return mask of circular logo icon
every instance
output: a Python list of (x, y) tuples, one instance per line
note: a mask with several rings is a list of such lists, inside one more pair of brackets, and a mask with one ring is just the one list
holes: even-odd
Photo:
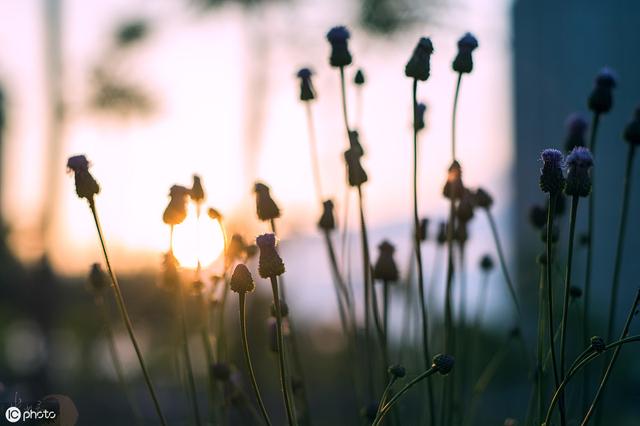
[(21, 414), (22, 414), (20, 409), (12, 406), (12, 407), (7, 408), (5, 415), (6, 420), (10, 422), (11, 423), (15, 423), (21, 420)]

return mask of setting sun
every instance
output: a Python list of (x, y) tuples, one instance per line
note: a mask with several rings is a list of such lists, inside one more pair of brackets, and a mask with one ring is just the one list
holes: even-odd
[(204, 212), (201, 214), (199, 222), (196, 216), (196, 210), (194, 205), (190, 204), (188, 208), (188, 213), (187, 217), (183, 223), (175, 227), (174, 234), (174, 253), (181, 266), (185, 268), (196, 268), (199, 259), (203, 268), (205, 268), (212, 264), (222, 253), (224, 249), (224, 235), (222, 229), (218, 220), (213, 220)]

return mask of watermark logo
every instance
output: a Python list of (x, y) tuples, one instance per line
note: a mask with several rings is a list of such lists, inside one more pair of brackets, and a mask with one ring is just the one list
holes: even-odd
[(15, 423), (21, 420), (22, 418), (22, 412), (18, 407), (12, 406), (6, 409), (5, 416), (6, 420), (10, 422), (11, 423)]

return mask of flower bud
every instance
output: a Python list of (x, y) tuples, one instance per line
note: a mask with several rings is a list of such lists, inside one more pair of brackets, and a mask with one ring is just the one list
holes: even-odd
[(320, 219), (318, 223), (318, 227), (323, 230), (328, 232), (334, 230), (336, 226), (335, 222), (334, 213), (334, 206), (332, 200), (327, 200), (323, 202), (323, 212)]
[(297, 76), (300, 80), (300, 101), (309, 101), (315, 99), (315, 91), (312, 82), (311, 77), (314, 73), (308, 68), (303, 68), (298, 71)]
[(458, 205), (455, 212), (456, 216), (460, 223), (466, 224), (473, 218), (474, 214), (474, 200), (473, 196), (469, 191), (465, 189)]
[(626, 127), (624, 131), (624, 139), (629, 143), (634, 146), (640, 145), (640, 106), (635, 110), (633, 119), (629, 123)]
[(223, 215), (216, 209), (212, 208), (209, 208), (208, 211), (208, 216), (213, 220), (221, 220), (223, 219)]
[(231, 290), (237, 293), (244, 293), (251, 292), (255, 289), (255, 285), (251, 274), (246, 265), (241, 263), (236, 266), (231, 277), (229, 286)]
[[(284, 318), (288, 317), (289, 313), (289, 309), (287, 304), (281, 299), (280, 301), (280, 305), (281, 317)], [(271, 317), (276, 318), (277, 315), (275, 303), (272, 302), (270, 308), (270, 313)]]
[(461, 167), (458, 161), (454, 160), (448, 169), (447, 180), (443, 189), (443, 194), (446, 198), (455, 200), (461, 198), (464, 193), (464, 186), (462, 182), (461, 173)]
[(109, 280), (106, 274), (101, 267), (100, 263), (93, 263), (88, 278), (88, 285), (89, 289), (97, 294), (101, 293), (102, 291), (110, 286)]
[(567, 135), (565, 141), (565, 151), (570, 152), (574, 148), (580, 146), (586, 146), (586, 133), (588, 126), (586, 119), (579, 113), (572, 113), (567, 119), (566, 123)]
[(67, 169), (74, 173), (76, 192), (79, 198), (86, 198), (88, 202), (92, 202), (95, 195), (99, 193), (100, 189), (99, 185), (95, 179), (88, 170), (89, 166), (89, 162), (84, 155), (77, 155), (69, 158), (67, 164)]
[(416, 132), (421, 130), (425, 128), (425, 118), (424, 118), (427, 108), (426, 104), (422, 103), (418, 103), (416, 106), (415, 114), (414, 119), (414, 128)]
[(443, 354), (439, 354), (435, 356), (434, 355), (433, 360), (432, 367), (436, 369), (442, 375), (447, 375), (452, 369), (454, 365), (455, 359), (450, 355)]
[(360, 162), (360, 158), (362, 157), (362, 151), (355, 147), (351, 147), (344, 153), (345, 163), (346, 161), (348, 179), (349, 185), (353, 187), (357, 187), (368, 181), (368, 177)]
[(447, 233), (448, 225), (446, 222), (442, 221), (439, 224), (438, 228), (437, 239), (437, 243), (440, 245), (444, 245), (447, 241), (448, 238)]
[(199, 203), (203, 201), (205, 197), (205, 195), (201, 180), (201, 178), (197, 175), (193, 175), (193, 182), (192, 187), (189, 193), (191, 198), (195, 203)]
[(534, 228), (538, 229), (542, 229), (546, 225), (547, 221), (547, 212), (545, 208), (539, 205), (535, 205), (530, 208), (529, 214), (529, 218), (530, 222)]
[(467, 32), (458, 42), (458, 52), (452, 64), (453, 70), (459, 73), (470, 73), (473, 69), (473, 64), (472, 53), (478, 46), (478, 41), (471, 33)]
[(474, 201), (475, 205), (481, 208), (490, 209), (493, 204), (493, 199), (491, 195), (487, 191), (482, 188), (478, 188), (474, 194)]
[(592, 336), (590, 340), (590, 346), (592, 350), (598, 353), (603, 353), (606, 349), (606, 344), (603, 338), (599, 336)]
[(541, 153), (541, 158), (543, 162), (543, 166), (540, 171), (540, 187), (543, 192), (553, 195), (557, 195), (564, 189), (565, 181), (562, 169), (563, 165), (563, 157), (561, 152), (555, 149), (546, 149)]
[(352, 57), (348, 48), (348, 39), (350, 38), (350, 34), (347, 28), (343, 26), (337, 26), (332, 28), (327, 34), (326, 37), (331, 46), (330, 65), (333, 67), (343, 67), (352, 64)]
[(255, 184), (254, 189), (256, 196), (256, 209), (258, 218), (262, 221), (268, 221), (280, 217), (280, 211), (277, 205), (270, 195), (270, 190), (268, 186), (259, 182)]
[(402, 378), (406, 375), (406, 371), (404, 367), (400, 365), (396, 364), (397, 365), (393, 365), (388, 368), (388, 373), (392, 376), (396, 378)]
[(364, 85), (366, 81), (364, 72), (362, 68), (359, 68), (356, 72), (354, 78), (354, 84), (360, 86)]
[(170, 200), (168, 205), (163, 214), (163, 222), (169, 225), (177, 225), (183, 222), (187, 215), (187, 197), (189, 196), (190, 190), (180, 185), (175, 185), (170, 188)]
[(612, 108), (613, 102), (612, 90), (616, 87), (616, 77), (614, 73), (611, 69), (605, 67), (597, 75), (594, 88), (591, 93), (588, 100), (588, 105), (590, 110), (597, 114), (601, 114), (609, 112)]
[(373, 279), (385, 282), (394, 282), (398, 280), (399, 274), (395, 261), (393, 257), (395, 251), (395, 247), (392, 244), (385, 240), (378, 246), (379, 250), (379, 256), (374, 266), (373, 273)]
[(430, 74), (430, 57), (434, 50), (432, 42), (429, 38), (422, 37), (414, 49), (413, 53), (405, 68), (405, 76), (422, 81), (426, 81)]
[(578, 147), (573, 149), (571, 153), (567, 157), (566, 162), (568, 171), (566, 180), (565, 193), (568, 196), (573, 196), (586, 197), (591, 193), (592, 182), (590, 174), (593, 163), (593, 159), (589, 149), (582, 147)]
[(260, 251), (258, 271), (262, 278), (270, 278), (282, 275), (285, 271), (285, 267), (283, 262), (276, 250), (276, 235), (271, 233), (260, 235), (255, 239)]
[(492, 257), (487, 254), (481, 257), (480, 266), (481, 270), (487, 273), (494, 269), (494, 261)]
[(419, 225), (418, 236), (418, 241), (422, 242), (427, 241), (428, 237), (429, 218), (422, 218)]

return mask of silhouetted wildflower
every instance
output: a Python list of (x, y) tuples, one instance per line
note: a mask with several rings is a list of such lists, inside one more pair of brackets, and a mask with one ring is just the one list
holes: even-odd
[(433, 360), (432, 367), (436, 368), (438, 372), (442, 375), (447, 375), (451, 371), (453, 367), (455, 362), (454, 358), (450, 355), (444, 354), (439, 354), (435, 356), (434, 355)]
[(356, 72), (354, 78), (354, 84), (360, 86), (364, 85), (366, 81), (364, 72), (362, 68), (359, 68)]
[(572, 113), (567, 119), (566, 123), (567, 135), (565, 141), (565, 151), (570, 152), (573, 148), (581, 146), (586, 146), (586, 132), (589, 125), (581, 113)]
[(256, 196), (256, 210), (258, 218), (263, 221), (268, 221), (280, 217), (280, 211), (277, 205), (270, 195), (270, 190), (268, 186), (259, 182), (255, 184), (254, 189)]
[(405, 68), (405, 76), (422, 81), (426, 81), (430, 74), (430, 57), (434, 50), (432, 42), (429, 38), (422, 37), (414, 49), (413, 53)]
[(311, 77), (314, 73), (308, 68), (303, 68), (298, 71), (297, 76), (300, 80), (300, 101), (310, 101), (316, 98), (315, 91), (312, 82)]
[(388, 282), (394, 282), (398, 280), (399, 274), (395, 261), (393, 257), (395, 251), (395, 247), (392, 244), (385, 240), (378, 246), (379, 250), (379, 256), (375, 264), (373, 271), (373, 279)]
[(255, 284), (253, 280), (252, 276), (246, 265), (242, 264), (238, 264), (235, 268), (231, 277), (229, 285), (231, 290), (237, 293), (243, 293), (252, 292), (255, 288)]
[(368, 177), (360, 162), (360, 158), (362, 157), (362, 151), (356, 147), (350, 147), (344, 154), (345, 161), (347, 166), (347, 172), (349, 185), (353, 187), (357, 187), (367, 182)]
[(487, 191), (482, 188), (478, 188), (474, 194), (474, 204), (481, 208), (490, 209), (493, 204), (493, 199), (491, 195)]
[(216, 209), (212, 208), (209, 208), (208, 211), (208, 216), (213, 220), (221, 220), (223, 219), (223, 215)]
[(459, 73), (470, 73), (473, 69), (473, 64), (472, 53), (478, 46), (478, 41), (471, 33), (467, 32), (457, 43), (458, 47), (458, 52), (452, 64), (453, 70)]
[(325, 231), (330, 231), (334, 230), (336, 226), (335, 222), (334, 213), (334, 206), (332, 200), (327, 200), (323, 202), (323, 212), (320, 219), (318, 223), (319, 228)]
[(335, 26), (329, 31), (326, 36), (331, 46), (330, 65), (333, 67), (343, 67), (352, 64), (352, 57), (348, 48), (348, 39), (350, 38), (350, 34), (347, 28), (343, 26)]
[(565, 192), (566, 196), (574, 196), (585, 197), (589, 195), (591, 191), (592, 183), (590, 173), (593, 163), (593, 159), (589, 149), (582, 147), (578, 147), (573, 149), (566, 159), (567, 173)]
[(99, 193), (100, 189), (99, 185), (97, 182), (88, 170), (90, 163), (84, 155), (77, 155), (69, 158), (67, 162), (67, 169), (73, 172), (74, 176), (76, 192), (79, 198), (86, 198), (88, 202), (92, 202), (95, 195)]
[(448, 169), (447, 180), (443, 189), (443, 194), (446, 198), (456, 200), (461, 198), (464, 193), (464, 187), (461, 176), (462, 174), (461, 167), (458, 161), (454, 160)]
[(640, 106), (634, 111), (634, 115), (632, 119), (625, 128), (624, 133), (624, 139), (632, 145), (636, 146), (640, 145)]
[(169, 195), (170, 199), (169, 203), (163, 214), (163, 221), (169, 225), (177, 225), (183, 222), (187, 215), (187, 203), (190, 190), (180, 185), (175, 185), (171, 187)]
[(193, 182), (192, 187), (189, 194), (191, 198), (194, 202), (199, 203), (203, 201), (205, 197), (205, 195), (201, 179), (198, 175), (193, 175)]
[(421, 242), (427, 241), (428, 237), (429, 218), (422, 218), (419, 225), (418, 240)]
[(563, 173), (563, 156), (561, 152), (555, 149), (545, 149), (542, 153), (541, 158), (543, 162), (543, 166), (540, 171), (540, 187), (542, 191), (553, 195), (557, 195), (564, 189), (565, 181)]
[(404, 367), (400, 365), (396, 364), (397, 365), (393, 365), (388, 368), (388, 373), (391, 375), (396, 378), (402, 378), (406, 375), (406, 371)]
[(258, 271), (262, 278), (271, 278), (283, 274), (285, 271), (285, 267), (283, 262), (276, 250), (276, 238), (275, 234), (270, 233), (261, 235), (255, 239), (260, 251)]
[(474, 198), (472, 193), (465, 189), (455, 212), (457, 219), (462, 223), (467, 223), (473, 218), (474, 214)]
[[(554, 224), (551, 231), (551, 242), (555, 244), (556, 243), (558, 242), (560, 233), (559, 228), (558, 226)], [(541, 238), (542, 242), (546, 243), (547, 241), (547, 225), (545, 224), (541, 231)]]
[(611, 69), (605, 67), (600, 71), (596, 77), (594, 88), (591, 93), (588, 100), (588, 105), (590, 110), (597, 114), (601, 114), (609, 112), (611, 110), (613, 103), (612, 91), (616, 86), (616, 77), (614, 73)]
[(89, 289), (97, 294), (101, 293), (105, 289), (111, 286), (110, 281), (107, 275), (103, 270), (99, 263), (92, 264), (88, 278), (88, 283)]

